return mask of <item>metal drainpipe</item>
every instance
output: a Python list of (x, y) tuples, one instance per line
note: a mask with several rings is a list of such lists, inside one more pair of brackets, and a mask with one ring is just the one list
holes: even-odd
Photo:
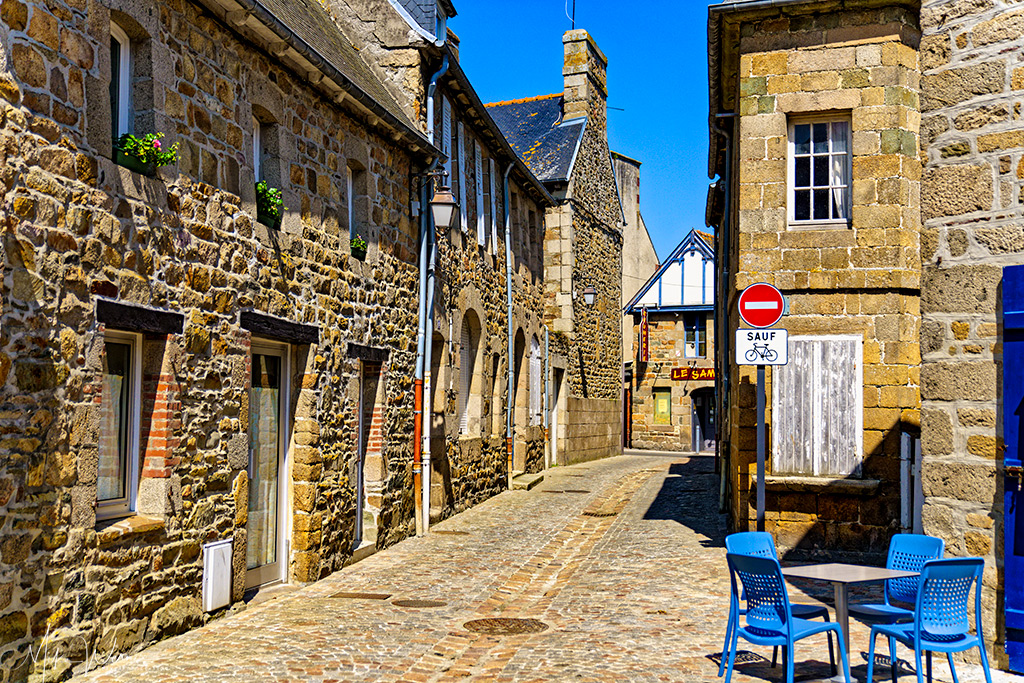
[(555, 464), (551, 462), (551, 446), (549, 425), (550, 397), (550, 368), (549, 345), (549, 331), (546, 325), (544, 327), (544, 349), (545, 359), (544, 372), (543, 417), (543, 423), (545, 442), (545, 459), (546, 467), (550, 468)]
[[(429, 436), (430, 424), (426, 430), (426, 450), (424, 450), (424, 376), (429, 375), (433, 325), (432, 316), (432, 306), (428, 307), (428, 297), (432, 304), (434, 255), (434, 229), (432, 215), (429, 209), (430, 176), (425, 174), (420, 190), (420, 220), (421, 230), (419, 264), (419, 289), (417, 354), (414, 385), (414, 445), (413, 470), (414, 508), (417, 535), (422, 535), (429, 528), (429, 489), (430, 481)], [(428, 138), (433, 145), (433, 96), (437, 81), (448, 69), (448, 58), (445, 54), (441, 69), (432, 77), (428, 87), (427, 120)], [(440, 163), (440, 157), (434, 159), (426, 173), (432, 173)]]
[[(435, 239), (436, 233), (432, 212), (427, 212), (429, 216), (428, 236), (430, 241), (427, 274), (427, 297), (425, 308), (427, 318), (424, 357), (424, 416), (425, 428), (423, 432), (422, 459), (422, 511), (424, 532), (430, 529), (430, 500), (432, 471), (431, 464), (431, 435), (433, 406), (427, 404), (431, 401), (433, 381), (432, 353), (434, 322), (434, 302), (436, 291), (436, 272), (437, 250)], [(447, 72), (449, 65), (449, 55), (445, 53), (439, 70), (431, 79), (427, 94), (428, 138), (432, 145), (435, 139), (434, 119), (435, 99), (434, 95), (438, 81)]]
[(507, 297), (507, 346), (508, 352), (507, 381), (508, 395), (506, 401), (507, 412), (506, 423), (507, 480), (508, 490), (512, 490), (513, 452), (514, 445), (513, 426), (515, 408), (514, 401), (513, 380), (514, 344), (512, 307), (512, 268), (509, 177), (515, 163), (511, 161), (504, 174), (503, 181), (503, 208), (505, 227), (506, 292)]
[[(729, 409), (729, 393), (730, 389), (729, 360), (730, 341), (728, 331), (729, 254), (731, 223), (730, 219), (731, 209), (732, 132), (720, 127), (717, 121), (711, 125), (713, 130), (724, 137), (726, 142), (726, 158), (723, 179), (725, 184), (724, 210), (721, 224), (716, 232), (722, 246), (719, 264), (719, 275), (716, 279), (716, 317), (717, 321), (716, 344), (716, 376), (722, 377), (722, 390), (717, 402), (716, 437), (717, 448), (722, 455), (724, 443), (722, 426)], [(730, 471), (730, 459), (729, 446), (724, 451), (720, 482), (719, 501), (721, 511), (727, 508)], [(718, 113), (716, 119), (725, 118), (736, 119), (737, 113)]]

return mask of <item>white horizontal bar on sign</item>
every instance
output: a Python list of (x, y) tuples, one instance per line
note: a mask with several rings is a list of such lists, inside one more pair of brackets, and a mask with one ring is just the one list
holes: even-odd
[(773, 301), (773, 302), (744, 302), (744, 308), (748, 310), (774, 310), (779, 307), (778, 302)]

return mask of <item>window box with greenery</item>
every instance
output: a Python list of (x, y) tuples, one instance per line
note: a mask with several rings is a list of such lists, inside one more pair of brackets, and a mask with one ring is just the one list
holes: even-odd
[(115, 160), (117, 164), (134, 172), (153, 177), (156, 168), (169, 165), (177, 162), (178, 142), (166, 149), (161, 140), (163, 133), (151, 133), (139, 138), (129, 134), (122, 135), (114, 141)]
[(283, 205), (283, 195), (280, 189), (269, 186), (265, 180), (260, 180), (255, 187), (256, 191), (257, 221), (271, 229), (280, 229), (283, 213), (287, 209)]
[(350, 248), (352, 256), (360, 260), (365, 260), (367, 252), (367, 241), (357, 234), (350, 239)]

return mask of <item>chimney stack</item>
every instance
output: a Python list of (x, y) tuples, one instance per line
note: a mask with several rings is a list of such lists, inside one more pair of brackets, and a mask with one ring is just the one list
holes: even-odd
[(574, 29), (563, 34), (564, 56), (563, 76), (564, 80), (564, 119), (570, 119), (586, 116), (592, 119), (588, 125), (606, 126), (607, 74), (607, 59), (588, 32), (582, 29)]

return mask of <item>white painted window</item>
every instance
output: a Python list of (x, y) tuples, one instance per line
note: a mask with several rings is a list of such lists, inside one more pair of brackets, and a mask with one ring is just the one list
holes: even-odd
[(129, 514), (134, 510), (139, 473), (139, 429), (141, 406), (141, 336), (133, 333), (109, 331), (104, 336), (104, 344), (99, 423), (97, 483), (97, 517), (106, 518)]
[(263, 124), (257, 119), (253, 117), (253, 151), (252, 149), (253, 158), (254, 178), (257, 183), (264, 179), (263, 172), (263, 157), (264, 153), (263, 142)]
[(542, 395), (543, 367), (540, 346), (537, 338), (535, 335), (531, 340), (531, 349), (529, 365), (530, 379), (530, 425), (541, 425), (542, 409)]
[(452, 111), (450, 102), (446, 96), (442, 96), (442, 135), (441, 148), (447, 158), (444, 164), (445, 172), (447, 176), (445, 183), (452, 188)]
[(860, 477), (863, 454), (863, 362), (862, 337), (857, 335), (789, 337), (789, 364), (773, 368), (772, 383), (772, 474), (835, 477)]
[(464, 435), (470, 433), (470, 417), (471, 395), (473, 387), (473, 375), (475, 370), (476, 346), (472, 327), (468, 317), (463, 320), (460, 339), (460, 356), (458, 401), (459, 421), (459, 432)]
[(111, 34), (110, 52), (111, 76), (110, 94), (111, 100), (112, 137), (116, 139), (125, 134), (133, 132), (130, 124), (131, 108), (131, 43), (126, 33), (117, 25), (112, 23), (110, 28)]
[(848, 223), (850, 216), (850, 188), (851, 166), (850, 143), (850, 123), (848, 118), (830, 118), (798, 119), (789, 122), (789, 222), (794, 225), (830, 223)]
[(354, 176), (352, 166), (346, 166), (346, 204), (348, 228), (350, 240), (357, 234), (356, 228), (354, 204), (355, 200), (354, 181)]
[(457, 126), (458, 158), (458, 184), (459, 192), (458, 199), (460, 207), (461, 226), (462, 232), (468, 232), (469, 227), (468, 218), (467, 193), (466, 170), (466, 156), (465, 152), (466, 138), (463, 122), (458, 122)]
[(483, 169), (483, 161), (482, 148), (480, 142), (475, 140), (474, 169), (475, 203), (476, 219), (476, 225), (478, 244), (486, 249), (488, 241), (488, 235), (484, 216)]
[(496, 189), (497, 182), (496, 173), (496, 166), (493, 158), (488, 158), (489, 174), (490, 218), (491, 241), (494, 249), (498, 250), (498, 207)]

